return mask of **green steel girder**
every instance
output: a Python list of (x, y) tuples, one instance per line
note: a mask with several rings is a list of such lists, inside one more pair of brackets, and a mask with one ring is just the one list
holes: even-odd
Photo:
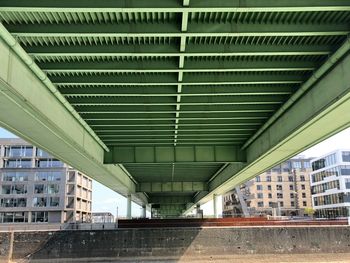
[[(106, 113), (85, 113), (83, 112), (79, 114), (86, 120), (148, 120), (152, 119), (163, 120), (172, 120), (176, 117), (175, 113), (162, 113), (164, 114), (156, 113), (146, 113), (148, 112), (140, 113)], [(180, 120), (200, 120), (209, 119), (207, 120), (216, 119), (237, 119), (235, 120), (244, 119), (264, 119), (269, 118), (271, 114), (267, 112), (243, 112), (239, 113), (235, 112), (231, 113), (221, 113), (219, 118), (215, 116), (218, 114), (209, 112), (207, 113), (181, 113), (181, 116), (177, 118)]]
[(298, 24), (248, 24), (226, 23), (215, 24), (211, 23), (200, 23), (192, 22), (188, 23), (187, 32), (181, 32), (180, 25), (173, 22), (169, 23), (165, 22), (161, 24), (154, 23), (134, 24), (127, 23), (123, 24), (71, 24), (67, 26), (63, 24), (24, 24), (18, 25), (8, 24), (4, 26), (16, 37), (83, 37), (87, 36), (92, 37), (179, 37), (198, 37), (243, 36), (321, 36), (347, 35), (350, 30), (350, 25), (346, 24), (306, 24), (302, 23)]
[[(274, 112), (278, 107), (278, 105), (272, 104), (239, 104), (235, 105), (201, 105), (183, 106), (180, 113), (207, 113), (205, 112), (214, 113), (243, 113), (250, 112), (248, 113), (259, 112)], [(103, 106), (99, 105), (91, 106), (78, 105), (74, 108), (80, 113), (107, 113), (105, 112), (114, 113), (131, 113), (135, 114), (142, 113), (147, 113), (149, 114), (154, 113), (161, 114), (170, 113), (174, 113), (178, 112), (173, 105), (157, 106), (156, 107), (143, 105), (124, 106), (116, 105)]]
[(164, 146), (154, 147), (110, 147), (110, 151), (105, 153), (104, 162), (105, 164), (126, 163), (173, 163), (177, 162), (184, 163), (207, 162), (213, 163), (216, 162), (222, 163), (223, 162), (245, 162), (245, 154), (243, 150), (242, 152), (238, 146), (204, 146), (188, 145), (190, 146), (178, 147), (162, 147)]
[(176, 57), (183, 56), (188, 57), (237, 56), (289, 56), (328, 55), (334, 50), (334, 45), (319, 44), (289, 45), (271, 45), (263, 44), (247, 45), (237, 44), (233, 45), (227, 44), (214, 44), (210, 45), (186, 43), (186, 52), (179, 53), (179, 43), (165, 45), (165, 44), (152, 45), (148, 44), (138, 45), (97, 45), (81, 46), (77, 45), (63, 46), (29, 46), (25, 47), (26, 51), (31, 55), (37, 58), (54, 57), (61, 59), (67, 57), (90, 57), (99, 56), (122, 57)]
[(185, 67), (180, 69), (176, 60), (162, 60), (154, 61), (150, 60), (122, 61), (88, 61), (50, 62), (41, 62), (37, 63), (40, 68), (49, 73), (56, 72), (133, 72), (137, 73), (158, 72), (233, 72), (260, 71), (294, 71), (313, 70), (320, 64), (313, 61), (287, 61), (279, 60), (271, 61), (266, 59), (261, 61), (241, 60), (226, 61), (214, 60), (206, 60), (204, 64), (202, 60), (192, 61), (185, 61)]
[(150, 97), (146, 99), (139, 97), (115, 97), (105, 96), (83, 97), (78, 96), (74, 97), (68, 97), (67, 100), (73, 105), (131, 105), (174, 105), (178, 104), (189, 105), (201, 105), (230, 104), (228, 105), (237, 104), (280, 104), (286, 100), (287, 96), (281, 95), (261, 95), (257, 96), (249, 95), (243, 95), (239, 96), (214, 96), (209, 98), (204, 96), (195, 98), (191, 97), (184, 97), (182, 102), (178, 103), (175, 98), (170, 96), (166, 97)]
[(208, 187), (206, 183), (204, 182), (143, 182), (137, 185), (137, 192), (156, 193), (191, 193), (199, 191), (208, 191)]
[(146, 1), (140, 0), (134, 0), (131, 2), (105, 0), (97, 2), (92, 0), (78, 1), (64, 0), (58, 1), (51, 1), (31, 0), (30, 3), (26, 0), (3, 0), (1, 3), (0, 11), (33, 12), (117, 12), (121, 13), (140, 12), (226, 12), (285, 12), (308, 11), (327, 11), (350, 10), (347, 0), (318, 0), (311, 3), (303, 0), (297, 0), (289, 1), (281, 0), (277, 2), (272, 0), (234, 0), (228, 1), (224, 0), (210, 1), (192, 1), (189, 6), (183, 5), (183, 1), (173, 0), (150, 0)]
[(193, 198), (191, 196), (185, 195), (169, 195), (171, 196), (163, 195), (153, 195), (149, 197), (149, 203), (151, 204), (176, 205), (181, 205), (185, 206), (185, 204), (193, 202)]
[[(99, 120), (90, 120), (86, 122), (92, 127), (97, 126), (127, 126), (131, 127), (136, 126), (147, 126), (151, 127), (156, 126), (166, 126), (173, 125), (175, 118), (174, 119), (164, 120), (151, 119), (145, 120)], [(183, 120), (177, 119), (179, 120), (178, 124), (184, 126), (189, 126), (193, 125), (198, 126), (203, 126), (224, 125), (232, 126), (249, 125), (261, 125), (264, 121), (257, 119), (241, 119), (234, 121), (231, 119), (219, 119), (211, 118), (213, 119), (199, 120)]]
[[(64, 105), (65, 101), (55, 96), (51, 90), (47, 87), (48, 81), (44, 82), (38, 78), (24, 61), (24, 59), (16, 55), (21, 52), (17, 47), (17, 54), (0, 37), (0, 55), (1, 59), (0, 72), (0, 123), (2, 127), (6, 128), (17, 135), (50, 153), (54, 156), (85, 173), (94, 179), (125, 195), (134, 192), (136, 187), (132, 178), (119, 166), (107, 166), (103, 164), (103, 159), (104, 151), (102, 147), (91, 134)], [(148, 202), (144, 198), (141, 202)], [(140, 202), (140, 200), (134, 200)]]
[[(143, 197), (143, 192), (148, 193), (149, 201), (158, 205), (158, 214), (177, 216), (192, 204), (211, 199), (211, 195), (221, 193), (294, 154), (307, 144), (315, 143), (308, 137), (315, 136), (319, 139), (350, 124), (344, 122), (347, 117), (335, 115), (327, 119), (336, 122), (317, 124), (311, 119), (330, 105), (331, 110), (337, 99), (342, 100), (348, 95), (335, 86), (341, 81), (349, 82), (348, 77), (340, 76), (337, 65), (333, 83), (328, 81), (328, 90), (321, 87), (326, 76), (302, 97), (296, 97), (304, 91), (305, 83), (314, 72), (311, 80), (323, 74), (318, 68), (331, 55), (332, 61), (338, 60), (333, 54), (350, 33), (350, 0), (322, 0), (316, 1), (294, 0), (219, 0), (215, 1), (203, 0), (145, 0), (122, 1), (102, 0), (98, 2), (91, 0), (76, 1), (0, 0), (0, 20), (29, 54), (24, 60), (44, 82), (51, 80), (55, 86), (49, 87), (83, 124), (105, 146), (105, 166), (98, 163), (97, 167), (120, 168), (122, 172), (121, 185), (108, 174), (103, 174), (103, 181), (119, 190)], [(137, 189), (125, 189), (125, 176), (138, 182)], [(89, 137), (81, 136), (77, 147), (84, 150), (79, 143), (89, 146)], [(338, 113), (345, 113), (344, 107), (339, 104)], [(342, 65), (345, 73), (350, 63)], [(66, 123), (66, 129), (72, 129), (71, 123)], [(277, 118), (281, 109), (287, 111)], [(39, 120), (46, 124), (45, 116)], [(10, 42), (17, 48), (15, 39)], [(247, 147), (247, 154), (240, 149)], [(45, 138), (45, 134), (34, 135)], [(50, 127), (51, 134), (56, 127)]]
[[(242, 86), (187, 86), (183, 85), (181, 95), (182, 97), (197, 96), (213, 96), (258, 95), (272, 95), (291, 94), (297, 89), (291, 85), (262, 85), (250, 86), (248, 85)], [(146, 96), (156, 97), (173, 96), (177, 96), (178, 94), (175, 86), (156, 86), (151, 89), (148, 89), (144, 87), (119, 87), (121, 86), (113, 87), (104, 86), (102, 87), (71, 87), (61, 88), (60, 92), (67, 97), (70, 96), (105, 96), (128, 97), (134, 96), (139, 97)]]
[[(164, 73), (144, 74), (140, 73), (118, 74), (106, 74), (101, 73), (92, 75), (88, 74), (77, 74), (73, 75), (69, 74), (56, 74), (50, 73), (49, 76), (52, 82), (60, 86), (65, 85), (118, 85), (131, 85), (135, 86), (139, 85), (146, 86), (154, 86), (159, 85), (163, 86), (168, 85), (178, 85), (177, 79), (177, 75), (172, 73)], [(251, 72), (239, 73), (208, 73), (204, 74), (198, 73), (184, 73), (182, 85), (214, 85), (237, 84), (281, 84), (302, 83), (306, 78), (306, 73), (294, 71), (292, 72), (281, 72), (278, 74), (271, 72), (249, 73)]]
[[(195, 199), (195, 203), (204, 203), (211, 199), (213, 193), (218, 194), (224, 193), (233, 187), (255, 176), (285, 160), (310, 147), (336, 133), (350, 126), (350, 118), (349, 114), (350, 104), (350, 74), (348, 74), (350, 67), (350, 56), (348, 52), (343, 59), (328, 72), (324, 75), (312, 86), (308, 92), (291, 106), (283, 115), (261, 134), (246, 148), (248, 161), (246, 167), (238, 164), (229, 166), (210, 182), (209, 187), (210, 191), (207, 195)], [(350, 46), (347, 41), (347, 50)]]

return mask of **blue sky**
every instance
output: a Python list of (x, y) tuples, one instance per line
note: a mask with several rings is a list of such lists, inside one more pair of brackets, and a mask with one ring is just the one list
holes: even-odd
[[(123, 218), (126, 214), (126, 198), (113, 191), (99, 183), (94, 180), (93, 187), (93, 193), (92, 210), (95, 212), (110, 212), (116, 216), (118, 206), (118, 215)], [(339, 149), (350, 149), (350, 128), (349, 128), (341, 132), (318, 144), (302, 153), (299, 155), (303, 155), (306, 157), (315, 157), (320, 156), (334, 150)], [(13, 138), (17, 136), (0, 127), (0, 138)], [(212, 214), (213, 208), (212, 210), (213, 205), (212, 202), (208, 202), (208, 203), (202, 206), (204, 214)], [(137, 217), (141, 215), (141, 207), (133, 203), (132, 208), (132, 216)], [(221, 210), (222, 205), (220, 201), (217, 203), (218, 211), (222, 211)], [(148, 211), (147, 213), (148, 217), (150, 214)]]

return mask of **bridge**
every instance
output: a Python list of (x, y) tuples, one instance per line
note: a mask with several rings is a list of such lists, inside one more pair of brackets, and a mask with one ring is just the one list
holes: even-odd
[(42, 1), (38, 0), (0, 0), (0, 125), (57, 157), (128, 198), (128, 216), (131, 217), (131, 200), (145, 206), (150, 205), (163, 217), (179, 216), (225, 192), (343, 129), (350, 126), (350, 39), (350, 0), (344, 0), (229, 0), (166, 0), (101, 1), (83, 0)]

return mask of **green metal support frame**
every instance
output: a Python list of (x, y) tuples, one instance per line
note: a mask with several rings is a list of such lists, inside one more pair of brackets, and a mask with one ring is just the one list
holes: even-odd
[[(338, 132), (350, 126), (350, 117), (349, 113), (350, 105), (350, 76), (349, 72), (350, 66), (350, 56), (348, 53), (337, 64), (335, 59), (331, 58), (336, 65), (329, 71), (324, 73), (306, 94), (292, 104), (288, 110), (282, 115), (268, 128), (262, 133), (246, 148), (247, 152), (247, 165), (230, 165), (212, 180), (209, 184), (209, 192), (205, 194), (196, 196), (194, 203), (204, 204), (211, 199), (213, 194), (222, 194), (283, 161), (294, 156), (299, 153)], [(348, 40), (344, 45), (349, 51), (350, 43)], [(187, 212), (194, 208), (193, 205)]]
[[(0, 38), (0, 55), (1, 59), (0, 68), (0, 125), (26, 140), (41, 148), (96, 180), (108, 186), (112, 189), (122, 194), (135, 193), (136, 186), (132, 179), (119, 165), (103, 165), (104, 150), (102, 147), (81, 124), (67, 109), (37, 76), (33, 72), (23, 60)], [(141, 204), (147, 203), (147, 199), (143, 195), (139, 195), (133, 200)]]
[(245, 162), (246, 160), (245, 152), (241, 150), (239, 146), (232, 145), (228, 146), (208, 146), (191, 145), (187, 146), (163, 146), (137, 147), (127, 146), (123, 147), (119, 146), (110, 147), (110, 151), (105, 153), (104, 164), (117, 163), (175, 163), (186, 163), (207, 162), (212, 163), (219, 162), (217, 163), (228, 162)]

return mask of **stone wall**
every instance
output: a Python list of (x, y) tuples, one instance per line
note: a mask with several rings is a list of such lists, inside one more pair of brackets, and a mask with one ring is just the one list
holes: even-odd
[[(142, 257), (150, 258), (155, 257), (165, 257), (178, 258), (185, 256), (225, 255), (242, 254), (262, 254), (327, 253), (350, 253), (350, 227), (340, 226), (342, 227), (282, 227), (218, 228), (176, 228), (130, 229), (83, 231), (29, 232), (16, 232), (14, 236), (13, 260), (29, 257), (33, 258), (32, 262), (48, 262), (48, 259), (60, 259), (60, 262), (67, 262), (71, 259), (85, 258), (85, 261), (96, 259)], [(0, 233), (1, 250), (1, 256), (6, 256), (9, 237), (9, 233)]]

